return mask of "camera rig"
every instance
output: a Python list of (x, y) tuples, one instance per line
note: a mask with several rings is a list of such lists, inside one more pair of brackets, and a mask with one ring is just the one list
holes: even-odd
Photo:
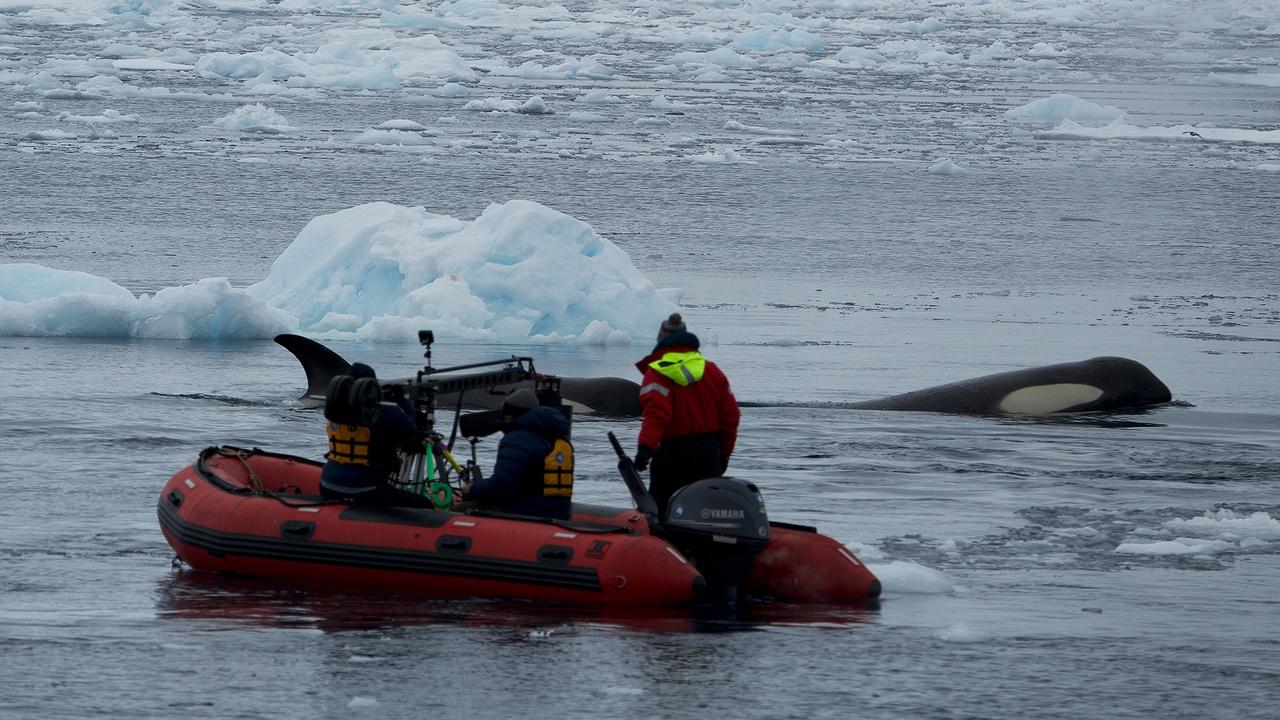
[[(532, 358), (519, 356), (441, 368), (432, 366), (432, 346), (435, 337), (430, 329), (418, 332), (420, 344), (424, 347), (425, 366), (412, 378), (405, 381), (382, 383), (383, 400), (411, 410), (420, 441), (413, 448), (406, 450), (398, 480), (402, 488), (433, 497), (441, 508), (451, 504), (452, 491), (448, 489), (450, 469), (454, 470), (460, 483), (479, 474), (476, 448), (479, 438), (497, 432), (502, 426), (502, 411), (486, 411), (462, 414), (463, 398), (468, 391), (502, 395), (499, 389), (531, 384), (541, 404), (560, 408), (567, 414), (571, 411), (561, 403), (559, 376), (537, 374)], [(436, 430), (436, 409), (442, 398), (455, 396), (456, 400), (453, 428), (447, 443)], [(451, 453), (460, 428), (471, 444), (471, 456), (464, 470)]]
[(455, 433), (464, 395), (471, 391), (483, 391), (494, 395), (501, 387), (530, 383), (538, 396), (540, 404), (559, 407), (561, 403), (559, 377), (536, 373), (532, 357), (518, 356), (442, 368), (432, 366), (432, 347), (434, 336), (431, 330), (423, 330), (418, 333), (420, 343), (424, 348), (425, 366), (409, 381), (383, 384), (383, 399), (403, 405), (407, 403), (412, 407), (414, 419), (419, 432), (429, 434), (435, 432), (435, 413), (440, 399), (445, 396), (456, 396)]

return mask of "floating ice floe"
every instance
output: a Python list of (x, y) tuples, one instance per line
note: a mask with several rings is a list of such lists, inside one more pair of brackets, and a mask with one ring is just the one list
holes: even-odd
[(620, 102), (621, 98), (609, 94), (607, 90), (598, 89), (588, 91), (577, 97), (574, 102), (602, 105)]
[(933, 175), (950, 176), (959, 176), (968, 175), (973, 172), (969, 169), (959, 165), (949, 159), (943, 159), (929, 168), (928, 172)]
[(112, 59), (125, 59), (150, 57), (156, 54), (156, 51), (150, 48), (137, 45), (133, 45), (122, 43), (110, 43), (103, 48), (97, 53), (100, 57)]
[(754, 164), (754, 162), (744, 158), (735, 150), (731, 148), (723, 148), (725, 149), (713, 150), (698, 154), (687, 156), (686, 159), (696, 163), (705, 164)]
[(129, 59), (117, 59), (112, 62), (112, 66), (116, 69), (130, 71), (177, 71), (194, 69), (194, 65), (175, 63), (155, 58), (131, 58)]
[(614, 70), (591, 58), (577, 59), (570, 58), (558, 64), (547, 66), (543, 66), (534, 61), (527, 61), (514, 68), (497, 61), (482, 61), (477, 64), (488, 70), (491, 76), (515, 77), (534, 80), (577, 79), (611, 79), (616, 74)]
[(850, 46), (846, 46), (836, 53), (831, 59), (842, 65), (857, 67), (871, 67), (887, 62), (887, 57), (869, 48)]
[(389, 10), (395, 8), (398, 0), (280, 0), (279, 8), (283, 10), (298, 11), (318, 11), (357, 10)]
[(27, 78), (22, 87), (26, 92), (36, 94), (49, 99), (97, 99), (102, 96), (69, 88), (47, 71), (41, 71)]
[(1280, 521), (1265, 512), (1257, 511), (1246, 515), (1227, 509), (1219, 509), (1188, 519), (1174, 519), (1163, 524), (1177, 531), (1187, 532), (1200, 536), (1230, 539), (1242, 537), (1250, 537), (1266, 540), (1280, 540)]
[(1053, 44), (1045, 42), (1036, 42), (1027, 52), (1027, 56), (1038, 58), (1055, 58), (1062, 57), (1069, 54), (1059, 49)]
[(392, 129), (388, 130), (380, 129), (371, 129), (363, 132), (352, 139), (353, 143), (363, 145), (408, 146), (424, 146), (434, 144), (432, 138), (414, 131)]
[(429, 13), (420, 8), (410, 7), (387, 8), (382, 14), (380, 19), (382, 24), (391, 27), (418, 29), (447, 30), (465, 29), (465, 24), (443, 18)]
[(329, 88), (363, 90), (397, 90), (405, 80), (430, 79), (475, 83), (479, 77), (456, 52), (431, 35), (403, 38), (381, 31), (354, 34), (347, 39), (322, 45), (312, 53), (301, 52), (290, 54), (268, 47), (249, 53), (212, 53), (200, 58), (194, 67), (204, 76), (234, 79), (260, 78), (283, 81), (289, 88)]
[(129, 114), (123, 114), (116, 110), (110, 109), (104, 109), (100, 115), (78, 115), (67, 112), (63, 112), (58, 114), (57, 118), (62, 121), (96, 124), (104, 124), (130, 122), (135, 122), (139, 119), (137, 115)]
[(648, 106), (654, 109), (675, 110), (691, 109), (697, 107), (687, 103), (672, 101), (663, 94), (656, 94), (650, 102)]
[(945, 30), (945, 26), (942, 22), (935, 18), (931, 17), (921, 21), (909, 21), (893, 26), (900, 31), (916, 34), (921, 34), (936, 33)]
[(1132, 541), (1121, 543), (1114, 552), (1122, 554), (1171, 555), (1209, 555), (1229, 551), (1270, 546), (1272, 542), (1280, 541), (1280, 521), (1260, 510), (1249, 514), (1238, 513), (1229, 509), (1217, 509), (1189, 519), (1178, 518), (1164, 522), (1162, 527), (1154, 532), (1161, 534), (1178, 534), (1173, 539), (1150, 541)]
[(1070, 120), (1079, 123), (1109, 123), (1124, 119), (1126, 115), (1125, 111), (1113, 106), (1103, 106), (1068, 94), (1058, 93), (1006, 111), (1003, 115), (1008, 118), (1029, 120), (1047, 123), (1059, 123), (1065, 120)]
[(83, 336), (250, 339), (300, 331), (332, 337), (355, 336), (371, 340), (412, 341), (424, 326), (442, 335), (479, 340), (628, 344), (633, 337), (647, 337), (654, 322), (677, 309), (631, 262), (627, 254), (581, 221), (531, 201), (512, 201), (491, 206), (471, 222), (386, 203), (363, 205), (313, 219), (274, 263), (266, 279), (245, 289), (234, 288), (222, 277), (139, 296), (103, 277), (29, 264), (0, 265), (0, 336)]
[(431, 91), (431, 94), (441, 97), (465, 97), (469, 92), (466, 85), (456, 82), (448, 82)]
[(703, 52), (694, 52), (690, 51), (677, 53), (672, 57), (672, 62), (684, 65), (692, 65), (715, 66), (719, 68), (732, 67), (755, 67), (759, 62), (748, 55), (739, 54), (730, 44), (714, 50)]
[(406, 119), (393, 119), (384, 122), (378, 125), (376, 129), (389, 130), (412, 131), (422, 131), (427, 129), (424, 126), (414, 121)]
[(1033, 134), (1036, 138), (1062, 140), (1121, 140), (1144, 141), (1203, 142), (1232, 142), (1258, 144), (1280, 144), (1280, 130), (1261, 130), (1199, 127), (1190, 125), (1179, 125), (1168, 127), (1140, 127), (1117, 121), (1101, 127), (1086, 127), (1068, 119), (1052, 130), (1037, 131)]
[(540, 96), (533, 96), (523, 102), (511, 99), (493, 98), (485, 98), (468, 101), (462, 109), (483, 112), (504, 112), (526, 114), (553, 114), (554, 112)]
[(1233, 548), (1233, 544), (1225, 541), (1203, 540), (1181, 537), (1166, 541), (1120, 543), (1115, 552), (1119, 554), (1152, 555), (1209, 555)]
[(887, 563), (868, 563), (867, 566), (881, 582), (885, 593), (924, 594), (944, 594), (954, 592), (954, 585), (942, 572), (918, 564), (904, 561), (894, 561)]
[(286, 119), (274, 110), (261, 104), (254, 104), (241, 106), (231, 113), (213, 121), (213, 125), (222, 129), (271, 134), (279, 134), (297, 132), (299, 128), (289, 125)]
[(78, 134), (60, 129), (47, 129), (28, 132), (22, 139), (35, 142), (56, 141), (75, 139)]

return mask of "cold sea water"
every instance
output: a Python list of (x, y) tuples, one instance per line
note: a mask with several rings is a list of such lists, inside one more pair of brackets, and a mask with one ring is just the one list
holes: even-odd
[[(202, 575), (174, 565), (154, 514), (160, 486), (207, 445), (228, 444), (320, 457), (323, 418), (295, 401), (305, 382), (296, 360), (269, 340), (0, 336), (0, 718), (631, 717), (694, 718), (1274, 718), (1280, 715), (1280, 284), (1280, 153), (1272, 140), (1195, 140), (1178, 126), (1268, 133), (1277, 127), (1280, 14), (1263, 3), (1234, 2), (1219, 16), (1185, 3), (940, 3), (710, 4), (691, 16), (681, 3), (647, 3), (628, 13), (587, 2), (518, 10), (485, 3), (275, 2), (204, 2), (0, 4), (0, 260), (99, 274), (141, 294), (219, 276), (240, 287), (259, 281), (310, 218), (376, 200), (472, 219), (491, 202), (531, 199), (589, 223), (661, 287), (680, 288), (683, 314), (746, 407), (733, 472), (762, 486), (772, 519), (815, 525), (852, 548), (885, 582), (879, 604), (856, 608), (755, 605), (732, 615), (681, 611), (609, 613), (500, 601), (458, 601)], [(1052, 418), (990, 418), (849, 410), (848, 403), (980, 375), (1101, 355), (1139, 359), (1172, 388), (1174, 404), (1139, 412)], [(332, 38), (422, 34), (425, 27), (488, 73), (462, 95), (431, 92), (442, 80), (394, 87), (302, 84), (303, 92), (265, 95), (217, 74), (116, 68), (110, 60), (154, 50), (180, 65), (216, 52), (310, 52)], [(436, 365), (529, 353), (545, 373), (633, 376), (648, 339), (628, 345), (439, 342)], [(1002, 113), (1057, 92), (1124, 109), (1139, 139), (1044, 134)], [(637, 421), (579, 418), (577, 499), (626, 503), (605, 434), (635, 439)], [(331, 345), (393, 377), (410, 374), (422, 361), (416, 345), (351, 341)], [(261, 100), (301, 129), (280, 135), (215, 129), (211, 121)], [(422, 152), (349, 141), (392, 117), (433, 126)], [(571, 77), (494, 70), (591, 55), (617, 72)], [(467, 99), (537, 96), (558, 110), (546, 115), (466, 111)], [(826, 46), (803, 45), (751, 45), (759, 27), (811, 30)], [(678, 51), (708, 51), (737, 39), (740, 64), (667, 63)], [(569, 112), (589, 89), (615, 97), (585, 121)], [(880, 61), (819, 63), (850, 46), (878, 48)], [(116, 73), (127, 89), (103, 81), (76, 95), (77, 82)]]

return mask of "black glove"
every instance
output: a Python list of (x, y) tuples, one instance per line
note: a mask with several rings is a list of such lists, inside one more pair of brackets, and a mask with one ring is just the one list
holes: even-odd
[(654, 454), (653, 450), (647, 446), (640, 445), (633, 461), (634, 468), (638, 471), (642, 471), (646, 470)]
[(726, 455), (722, 457), (720, 463), (720, 475), (723, 476), (727, 471), (729, 463), (730, 456)]

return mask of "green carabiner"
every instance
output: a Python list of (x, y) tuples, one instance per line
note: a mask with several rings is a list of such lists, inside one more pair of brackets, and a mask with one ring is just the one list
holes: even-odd
[(450, 509), (453, 505), (453, 489), (448, 483), (442, 482), (432, 482), (429, 486), (429, 495), (436, 509)]

